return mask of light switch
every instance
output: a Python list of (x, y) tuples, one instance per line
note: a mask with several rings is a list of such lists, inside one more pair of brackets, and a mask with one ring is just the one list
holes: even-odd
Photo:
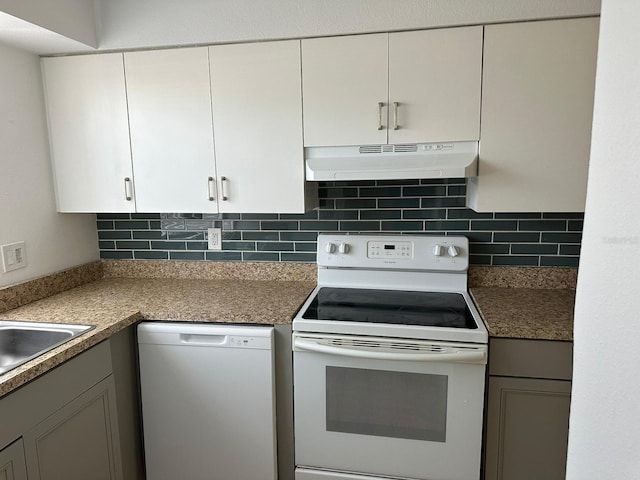
[(2, 258), (4, 273), (23, 268), (27, 266), (26, 249), (24, 241), (1, 245)]

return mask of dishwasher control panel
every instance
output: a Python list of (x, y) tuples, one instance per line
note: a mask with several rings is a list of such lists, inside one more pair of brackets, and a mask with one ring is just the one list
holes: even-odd
[(269, 338), (249, 336), (228, 336), (228, 341), (227, 342), (229, 347), (243, 348), (266, 349), (271, 348), (270, 340)]

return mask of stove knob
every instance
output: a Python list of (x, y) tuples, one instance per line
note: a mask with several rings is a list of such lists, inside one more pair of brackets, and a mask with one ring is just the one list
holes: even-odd
[(453, 245), (450, 245), (448, 249), (448, 253), (451, 257), (455, 257), (459, 255), (459, 251), (457, 247)]
[(325, 248), (326, 253), (331, 254), (335, 252), (336, 248), (335, 244), (328, 242)]
[(438, 257), (443, 255), (443, 248), (441, 245), (437, 244), (433, 247), (433, 249), (432, 251), (434, 256)]
[(349, 253), (350, 249), (350, 245), (346, 243), (342, 242), (341, 242), (338, 247), (338, 249), (339, 253), (344, 254), (345, 254)]

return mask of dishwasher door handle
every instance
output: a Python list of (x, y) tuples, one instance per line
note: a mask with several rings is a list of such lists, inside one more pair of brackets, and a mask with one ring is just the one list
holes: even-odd
[(223, 345), (227, 344), (228, 340), (228, 335), (219, 335), (211, 334), (213, 335), (203, 334), (180, 334), (180, 339), (181, 343), (187, 344), (200, 345), (209, 345), (213, 346), (218, 345)]
[(352, 357), (382, 360), (411, 361), (422, 362), (448, 362), (459, 363), (486, 364), (486, 352), (481, 350), (479, 351), (465, 351), (453, 350), (448, 352), (418, 353), (403, 353), (387, 352), (326, 345), (310, 341), (303, 340), (296, 338), (294, 341), (294, 347), (299, 350), (304, 350), (319, 353)]

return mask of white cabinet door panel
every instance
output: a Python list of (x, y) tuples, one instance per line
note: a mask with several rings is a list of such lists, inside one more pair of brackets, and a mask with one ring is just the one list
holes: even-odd
[(207, 47), (124, 53), (131, 132), (131, 145), (134, 168), (138, 212), (217, 212), (217, 203), (210, 194), (209, 177), (215, 178), (215, 166), (210, 96), (209, 64)]
[(598, 18), (584, 18), (485, 26), (485, 43), (483, 73), (482, 120), (478, 177), (469, 182), (468, 205), (478, 211), (539, 212), (584, 212), (589, 157), (598, 35)]
[(228, 198), (220, 201), (220, 212), (256, 212), (263, 213), (304, 212), (305, 188), (302, 137), (302, 121), (300, 57), (300, 41), (290, 41), (218, 46), (210, 47), (213, 111), (216, 152), (216, 167), (219, 177), (218, 189), (221, 199), (223, 194)]
[[(304, 146), (327, 146), (373, 144), (383, 144), (387, 142), (388, 82), (388, 34), (363, 35), (302, 40), (302, 66), (304, 109)], [(380, 112), (379, 103), (384, 104)]]
[(121, 53), (79, 56), (46, 58), (42, 60), (49, 130), (58, 208), (59, 212), (131, 212), (136, 210), (132, 194), (128, 201), (125, 189), (125, 178), (131, 179), (133, 175), (131, 161), (123, 60)]
[[(481, 26), (453, 28), (396, 33), (389, 34), (389, 97), (390, 111), (389, 144), (404, 143), (455, 141), (479, 140), (482, 61), (482, 43), (483, 31)], [(394, 102), (398, 102), (397, 113), (398, 129), (394, 129)]]

